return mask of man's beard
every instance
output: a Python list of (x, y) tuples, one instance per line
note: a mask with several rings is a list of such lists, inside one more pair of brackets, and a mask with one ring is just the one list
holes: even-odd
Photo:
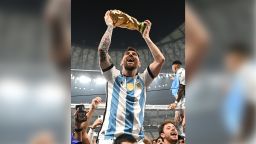
[(178, 143), (178, 139), (169, 139), (170, 144), (177, 144)]
[(125, 67), (124, 65), (125, 70), (130, 71), (132, 71), (136, 69), (136, 67), (134, 66), (130, 66), (126, 64)]

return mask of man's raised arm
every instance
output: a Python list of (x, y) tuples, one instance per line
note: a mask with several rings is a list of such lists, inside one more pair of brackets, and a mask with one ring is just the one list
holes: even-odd
[(108, 53), (109, 48), (111, 41), (113, 29), (114, 27), (112, 23), (113, 23), (109, 15), (109, 12), (106, 12), (105, 17), (105, 21), (108, 27), (102, 38), (98, 48), (99, 58), (99, 63), (102, 70), (106, 69), (107, 68), (112, 65), (110, 57)]
[(165, 58), (162, 53), (159, 49), (152, 41), (149, 36), (149, 34), (151, 27), (151, 22), (148, 20), (144, 21), (146, 22), (147, 26), (142, 35), (150, 50), (153, 56), (154, 60), (149, 66), (150, 69), (154, 77), (155, 77), (159, 74), (163, 64), (164, 64)]

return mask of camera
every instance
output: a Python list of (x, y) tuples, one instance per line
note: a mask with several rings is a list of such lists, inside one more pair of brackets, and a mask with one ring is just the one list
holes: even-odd
[(84, 105), (76, 105), (76, 110), (78, 110), (76, 117), (76, 120), (79, 122), (83, 122), (87, 121), (87, 115), (86, 117), (87, 111), (86, 113)]
[(103, 121), (103, 115), (99, 115), (98, 118), (99, 119), (102, 121)]

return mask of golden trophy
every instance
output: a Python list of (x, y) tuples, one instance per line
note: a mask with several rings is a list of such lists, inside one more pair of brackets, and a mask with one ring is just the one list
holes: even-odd
[(132, 30), (136, 30), (140, 32), (140, 33), (144, 33), (142, 32), (144, 31), (146, 27), (146, 23), (144, 22), (140, 22), (135, 18), (119, 10), (109, 10), (109, 15), (113, 22), (113, 26), (117, 27), (126, 28)]

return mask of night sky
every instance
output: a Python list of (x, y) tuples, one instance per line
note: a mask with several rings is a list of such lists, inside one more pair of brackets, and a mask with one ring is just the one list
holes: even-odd
[[(151, 34), (150, 35), (153, 41), (157, 42), (169, 34), (184, 22), (185, 16), (185, 0), (160, 0), (156, 1), (136, 0), (138, 1), (130, 0), (123, 1), (119, 0), (72, 0), (71, 7), (71, 15), (72, 45), (76, 45), (89, 46), (93, 48), (97, 48), (101, 38), (105, 31), (106, 27), (104, 19), (104, 15), (107, 10), (112, 9), (118, 9), (125, 12), (141, 21), (148, 19), (152, 22)], [(126, 46), (133, 46), (135, 47), (146, 46), (146, 45), (139, 32), (119, 28), (114, 29), (111, 46), (114, 49), (123, 49), (128, 47)]]

